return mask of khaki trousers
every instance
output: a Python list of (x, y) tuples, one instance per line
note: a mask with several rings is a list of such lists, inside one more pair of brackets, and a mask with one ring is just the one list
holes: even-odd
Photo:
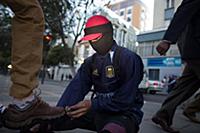
[(12, 51), (11, 62), (12, 66), (11, 75), (12, 85), (10, 89), (10, 96), (20, 99), (22, 99), (30, 95), (34, 89), (38, 86), (38, 78), (37, 80), (38, 73), (40, 69), (42, 60), (43, 39), (44, 25), (44, 17), (43, 12), (37, 0), (1, 0), (0, 3), (5, 4), (11, 8), (15, 15), (12, 20)]

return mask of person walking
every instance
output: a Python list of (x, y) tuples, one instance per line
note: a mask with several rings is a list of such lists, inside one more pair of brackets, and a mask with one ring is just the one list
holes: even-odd
[(44, 29), (44, 19), (43, 12), (38, 1), (39, 0), (1, 0), (0, 3), (9, 7), (15, 14), (12, 20), (12, 43), (11, 62), (12, 66), (11, 75), (12, 84), (10, 90), (10, 95), (13, 99), (11, 104), (7, 107), (6, 111), (3, 116), (2, 114), (4, 126), (14, 129), (18, 129), (23, 127), (30, 123), (35, 119), (47, 119), (56, 118), (62, 116), (65, 112), (63, 108), (59, 107), (52, 107), (40, 99), (38, 96), (34, 95), (34, 91), (38, 86), (38, 81), (37, 76), (40, 70), (42, 62), (43, 35)]
[[(152, 118), (153, 122), (161, 126), (163, 130), (171, 133), (175, 133), (179, 132), (171, 127), (176, 108), (179, 105), (190, 97), (199, 89), (200, 85), (200, 29), (200, 0), (183, 0), (181, 4), (178, 8), (164, 36), (162, 41), (157, 45), (157, 50), (161, 55), (165, 55), (169, 48), (171, 44), (178, 42), (178, 45), (182, 60), (186, 61), (186, 65), (183, 72), (181, 77), (177, 81), (175, 86), (169, 94), (167, 98), (164, 102), (161, 107)], [(195, 103), (198, 104), (200, 103)]]

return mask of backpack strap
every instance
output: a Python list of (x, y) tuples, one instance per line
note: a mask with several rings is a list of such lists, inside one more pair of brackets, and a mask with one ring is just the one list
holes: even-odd
[(113, 65), (115, 72), (116, 75), (119, 79), (120, 75), (120, 55), (123, 48), (119, 46), (117, 46), (115, 50), (114, 56), (113, 59)]
[(91, 61), (92, 59), (91, 66), (91, 73), (96, 67), (96, 58), (97, 54), (95, 54), (97, 53), (93, 54), (91, 58), (92, 58)]

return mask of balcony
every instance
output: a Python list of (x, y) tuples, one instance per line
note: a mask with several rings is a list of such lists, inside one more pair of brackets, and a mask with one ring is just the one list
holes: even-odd
[(164, 16), (164, 18), (167, 22), (167, 20), (171, 20), (173, 18), (174, 12), (174, 7), (169, 8), (165, 9)]

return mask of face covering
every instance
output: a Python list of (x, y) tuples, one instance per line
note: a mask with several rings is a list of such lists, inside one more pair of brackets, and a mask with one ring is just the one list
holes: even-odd
[(112, 47), (113, 45), (114, 40), (113, 39), (113, 30), (112, 25), (111, 23), (107, 23), (107, 24), (102, 25), (89, 28), (87, 28), (85, 29), (85, 33), (86, 35), (96, 33), (102, 33), (102, 37), (98, 39), (98, 40), (94, 42), (90, 41), (89, 42), (94, 50), (99, 54), (102, 55), (106, 55)]
[(112, 33), (108, 33), (105, 35), (104, 33), (103, 35), (100, 39), (94, 42), (89, 41), (92, 47), (98, 54), (103, 55), (103, 56), (107, 54), (112, 47), (113, 45), (114, 40), (113, 42), (113, 40)]

